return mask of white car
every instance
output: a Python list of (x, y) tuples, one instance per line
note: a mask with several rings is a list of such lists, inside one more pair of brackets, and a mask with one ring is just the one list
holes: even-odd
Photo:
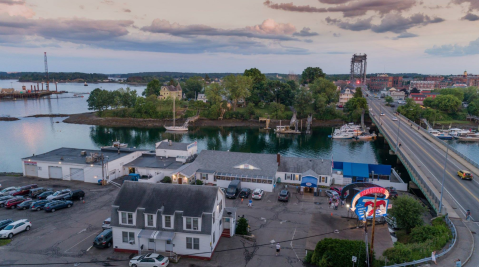
[(9, 195), (15, 191), (16, 191), (17, 187), (8, 187), (0, 191), (0, 195), (2, 196)]
[(336, 191), (332, 190), (326, 190), (326, 193), (328, 197), (339, 197), (339, 195)]
[(393, 121), (397, 121), (398, 120), (397, 117), (393, 117), (392, 119)]
[(252, 198), (254, 199), (258, 199), (258, 200), (262, 199), (263, 195), (264, 195), (264, 191), (261, 189), (257, 188), (253, 191)]
[(3, 238), (8, 238), (10, 239), (15, 235), (21, 232), (25, 231), (29, 231), (31, 227), (31, 223), (26, 219), (22, 219), (14, 222), (8, 225), (2, 230), (0, 232), (0, 238), (5, 239)]
[(131, 267), (143, 267), (164, 266), (168, 266), (169, 262), (168, 258), (163, 256), (156, 253), (152, 253), (144, 255), (134, 257), (130, 260), (129, 265)]
[(65, 190), (57, 191), (51, 195), (46, 198), (48, 200), (61, 200), (63, 198), (71, 195), (71, 190), (69, 189), (63, 189)]
[(380, 113), (380, 116), (384, 116), (385, 114), (384, 113)]

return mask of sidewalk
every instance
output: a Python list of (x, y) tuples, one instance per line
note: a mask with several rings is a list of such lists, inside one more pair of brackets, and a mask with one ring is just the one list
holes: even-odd
[(474, 248), (474, 240), (473, 236), (471, 232), (462, 219), (454, 218), (450, 218), (456, 228), (457, 234), (457, 238), (455, 246), (444, 256), (437, 259), (437, 261), (439, 266), (454, 266), (457, 259), (461, 259), (463, 267), (469, 260), (473, 252)]

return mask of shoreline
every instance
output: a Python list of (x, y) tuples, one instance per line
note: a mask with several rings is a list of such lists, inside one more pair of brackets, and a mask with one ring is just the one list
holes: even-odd
[[(157, 128), (172, 124), (172, 120), (150, 119), (127, 118), (107, 117), (97, 117), (93, 111), (89, 113), (72, 114), (62, 122), (67, 123), (76, 124), (95, 125), (107, 127), (127, 127), (150, 128)], [(213, 120), (200, 118), (195, 122), (189, 125), (195, 127), (256, 127), (261, 128), (265, 127), (265, 123), (254, 120), (239, 120), (235, 119)], [(344, 124), (344, 121), (338, 119), (325, 121), (313, 120), (312, 128), (313, 127), (321, 126), (326, 127), (340, 126)], [(271, 120), (270, 124), (270, 128), (273, 128), (280, 124), (280, 120)], [(181, 125), (186, 119), (176, 119), (177, 125)], [(289, 125), (289, 120), (281, 120), (281, 125)], [(303, 128), (307, 128), (305, 124)]]

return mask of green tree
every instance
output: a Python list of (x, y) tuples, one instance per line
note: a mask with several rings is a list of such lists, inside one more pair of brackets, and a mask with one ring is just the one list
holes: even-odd
[(185, 94), (187, 99), (195, 99), (195, 98), (199, 92), (200, 94), (202, 90), (204, 85), (202, 78), (198, 76), (194, 76), (196, 77), (190, 77), (190, 78), (186, 80), (184, 88)]
[(294, 105), (295, 108), (298, 113), (298, 115), (300, 118), (304, 117), (308, 114), (312, 113), (313, 110), (312, 106), (313, 98), (311, 92), (307, 88), (303, 87), (299, 90), (299, 91), (295, 98)]
[(434, 107), (442, 111), (449, 113), (453, 113), (457, 112), (460, 108), (461, 104), (461, 101), (455, 96), (451, 94), (452, 95), (440, 95), (435, 98), (432, 103), (433, 107)]
[(351, 112), (357, 109), (361, 110), (362, 109), (366, 110), (368, 107), (367, 101), (365, 98), (361, 97), (362, 98), (357, 98), (353, 97), (347, 101), (344, 107), (344, 110), (350, 112)]
[(431, 97), (426, 97), (423, 101), (423, 106), (428, 107), (433, 107), (433, 105), (434, 99)]
[(142, 95), (147, 97), (151, 95), (155, 95), (158, 96), (160, 95), (161, 85), (159, 81), (160, 80), (154, 79), (148, 83), (146, 88), (143, 92)]
[(325, 113), (327, 105), (327, 98), (323, 95), (325, 94), (317, 94), (314, 99), (314, 111), (322, 117), (326, 114)]
[(391, 96), (387, 96), (386, 95), (385, 100), (388, 104), (390, 104), (394, 102), (393, 98)]
[(424, 221), (423, 223), (422, 214), (428, 210), (417, 200), (409, 196), (400, 196), (393, 200), (393, 207), (390, 212), (391, 216), (395, 217), (397, 223), (399, 227), (405, 229), (409, 234), (412, 228), (423, 225)]
[(479, 98), (476, 98), (476, 99), (469, 103), (468, 107), (467, 108), (467, 112), (472, 115), (479, 116)]
[(243, 74), (243, 76), (250, 77), (252, 78), (252, 83), (255, 84), (257, 84), (266, 81), (266, 76), (263, 74), (262, 74), (260, 70), (256, 68), (252, 68), (250, 69), (246, 69)]
[(237, 220), (239, 221), (238, 222), (236, 228), (235, 233), (239, 235), (247, 235), (248, 233), (248, 223), (246, 219), (245, 218), (241, 218)]
[(266, 90), (271, 93), (269, 95), (273, 98), (272, 101), (283, 104), (287, 106), (291, 106), (293, 104), (294, 98), (294, 93), (291, 89), (288, 83), (285, 83), (278, 80), (273, 81), (269, 80), (266, 84)]
[(168, 84), (170, 86), (175, 86), (175, 88), (178, 84), (178, 82), (176, 80), (172, 79), (171, 78)]
[(358, 97), (363, 97), (362, 88), (360, 87), (356, 87), (355, 92), (353, 97), (360, 98)]
[(327, 99), (327, 103), (334, 103), (338, 102), (339, 98), (339, 92), (337, 89), (336, 85), (332, 82), (324, 78), (320, 77), (313, 80), (315, 81), (311, 83), (310, 82), (309, 87), (313, 95), (322, 94)]
[(158, 113), (157, 108), (159, 104), (159, 102), (156, 96), (154, 95), (150, 95), (150, 96), (146, 98), (142, 97), (138, 98), (135, 104), (134, 110), (138, 117), (145, 118), (156, 118), (158, 117)]
[(464, 89), (460, 88), (444, 88), (446, 89), (442, 89), (439, 91), (441, 95), (451, 95), (455, 96), (461, 103), (464, 99)]
[(406, 99), (406, 104), (402, 106), (399, 106), (397, 110), (400, 113), (409, 119), (410, 119), (414, 121), (420, 118), (422, 111), (422, 110), (419, 104), (415, 103), (415, 101), (413, 99), (409, 98)]
[(205, 82), (209, 83), (211, 81), (209, 76), (207, 75), (209, 74), (205, 74), (204, 81), (205, 79)]
[(90, 110), (96, 110), (98, 111), (100, 116), (104, 110), (108, 108), (109, 104), (111, 103), (110, 96), (111, 96), (107, 90), (103, 90), (99, 88), (95, 88), (90, 94), (87, 100), (88, 108)]
[(479, 91), (478, 87), (473, 86), (469, 86), (471, 87), (464, 88), (464, 101), (467, 101), (469, 103), (473, 101), (474, 99), (472, 98), (478, 97)]
[(130, 89), (128, 86), (125, 91), (123, 88), (118, 89), (120, 90), (121, 98), (121, 104), (123, 107), (130, 108), (134, 107), (137, 97), (137, 91), (135, 90), (130, 90)]
[[(323, 267), (340, 266), (351, 266), (345, 263), (351, 263), (352, 256), (358, 257), (358, 261), (357, 261), (355, 266), (360, 267), (366, 267), (367, 265), (365, 260), (367, 256), (366, 251), (366, 246), (364, 241), (356, 240), (349, 240), (328, 238), (324, 238), (316, 244), (316, 246), (312, 256), (311, 257), (311, 263), (317, 266)], [(373, 257), (374, 260), (374, 254)]]
[(269, 107), (269, 110), (271, 115), (273, 119), (283, 119), (283, 117), (285, 110), (285, 105), (279, 103), (273, 102), (272, 102)]
[(234, 75), (232, 74), (225, 77), (223, 82), (228, 96), (233, 102), (233, 110), (236, 111), (237, 102), (241, 99), (245, 99), (251, 95), (250, 89), (252, 84), (252, 78), (247, 76), (239, 75)]
[(224, 88), (221, 84), (217, 83), (211, 83), (205, 90), (205, 94), (207, 99), (210, 103), (215, 104), (220, 103), (222, 100), (222, 95), (223, 97), (226, 93)]
[(301, 79), (301, 83), (303, 84), (307, 84), (312, 83), (315, 79), (320, 78), (325, 78), (326, 76), (322, 69), (318, 67), (308, 67), (302, 72)]

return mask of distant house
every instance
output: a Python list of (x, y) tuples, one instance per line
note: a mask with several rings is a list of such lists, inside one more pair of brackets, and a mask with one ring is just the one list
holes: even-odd
[(12, 88), (3, 88), (2, 90), (1, 88), (1, 93), (4, 94), (10, 93), (14, 93), (14, 89)]
[(224, 194), (219, 187), (207, 186), (184, 186), (172, 184), (154, 184), (126, 181), (122, 186), (112, 206), (111, 213), (111, 223), (113, 234), (114, 250), (118, 252), (138, 253), (147, 252), (171, 252), (175, 254), (210, 260), (221, 236), (230, 237), (234, 235), (236, 215), (235, 208), (226, 208)]
[(177, 86), (170, 85), (166, 86), (162, 86), (160, 90), (160, 94), (158, 97), (158, 99), (165, 99), (169, 97), (177, 99), (182, 99), (183, 96), (182, 89), (179, 83), (178, 84)]
[(339, 101), (339, 105), (340, 105), (344, 106), (350, 99), (354, 97), (355, 89), (346, 88), (346, 89), (340, 91)]
[(205, 94), (198, 94), (197, 99), (197, 101), (202, 101), (206, 103), (207, 102), (207, 98), (206, 98)]
[(424, 91), (421, 93), (411, 93), (409, 96), (409, 98), (411, 98), (418, 104), (423, 104), (423, 100), (427, 98), (428, 97), (432, 97), (430, 98), (435, 99), (438, 94), (439, 96), (439, 93), (430, 93), (430, 91)]
[(391, 97), (392, 97), (395, 102), (399, 100), (405, 100), (405, 93), (404, 91), (400, 91), (395, 88), (391, 88), (389, 91)]

